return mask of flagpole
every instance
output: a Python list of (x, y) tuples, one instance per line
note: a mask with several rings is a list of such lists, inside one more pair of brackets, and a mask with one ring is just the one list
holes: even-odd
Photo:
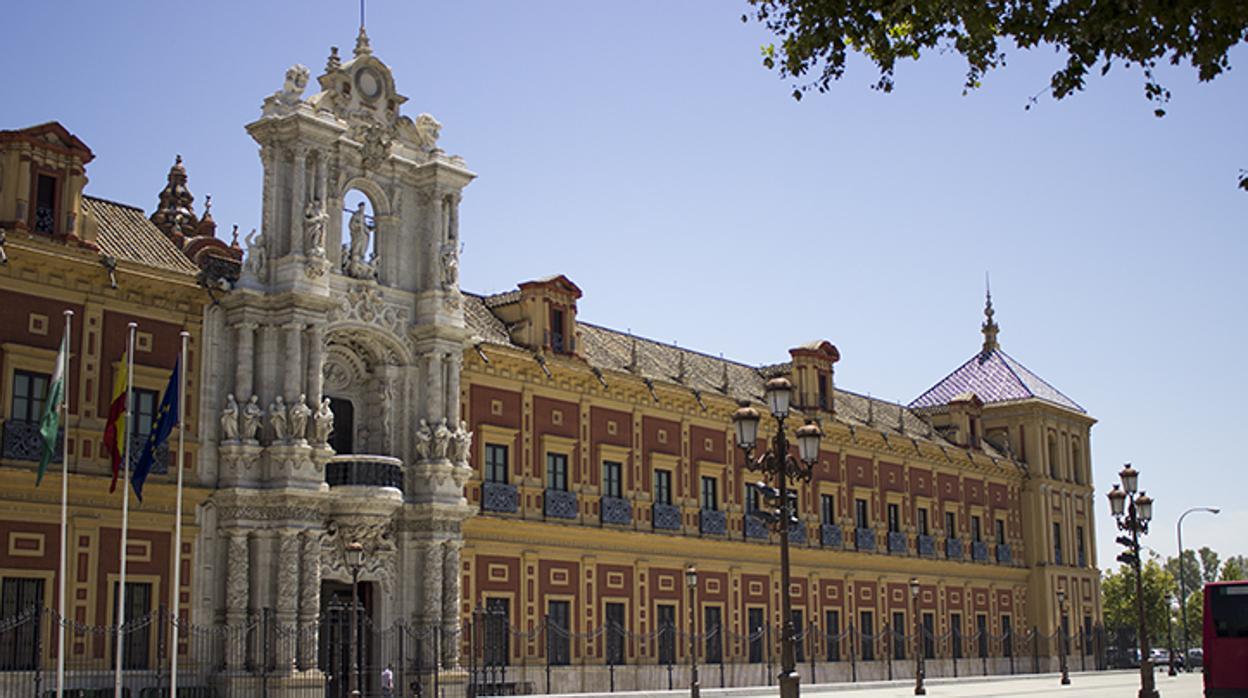
[(126, 591), (126, 569), (128, 525), (128, 507), (130, 480), (131, 435), (133, 427), (133, 378), (134, 352), (137, 323), (131, 321), (128, 326), (127, 373), (126, 422), (124, 434), (124, 463), (122, 525), (120, 545), (120, 572), (115, 619), (116, 625), (114, 698), (123, 698), (122, 681), (123, 653), (122, 631), (123, 627)]
[(65, 350), (61, 369), (64, 383), (61, 396), (64, 424), (63, 437), (60, 536), (60, 554), (58, 574), (58, 629), (56, 698), (63, 698), (64, 684), (67, 621), (66, 616), (67, 538), (68, 463), (69, 443), (69, 385), (71, 384), (69, 367), (71, 351), (71, 323), (74, 312), (68, 309), (63, 312), (65, 321), (64, 340)]
[(170, 698), (176, 698), (178, 682), (178, 656), (181, 555), (184, 460), (186, 380), (187, 368), (187, 345), (190, 334), (186, 330), (180, 333), (181, 339), (181, 357), (179, 365), (180, 374), (179, 378), (178, 407), (179, 434), (177, 452), (177, 481), (175, 515), (172, 597), (172, 625)]

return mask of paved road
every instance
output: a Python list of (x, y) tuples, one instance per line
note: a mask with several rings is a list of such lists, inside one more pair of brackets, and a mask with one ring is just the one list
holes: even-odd
[[(1138, 671), (1073, 674), (1070, 686), (1060, 686), (1057, 675), (1047, 675), (1036, 677), (1011, 677), (988, 681), (971, 679), (953, 680), (934, 680), (927, 685), (927, 695), (935, 698), (1005, 696), (1052, 696), (1056, 698), (1128, 698), (1136, 696), (1139, 690), (1140, 678)], [(825, 687), (803, 686), (801, 693), (804, 698), (845, 695), (855, 698), (913, 698), (913, 684), (899, 685), (890, 682), (888, 686), (857, 684), (851, 692), (842, 685)], [(1199, 698), (1202, 694), (1202, 679), (1200, 673), (1184, 674), (1172, 678), (1159, 671), (1156, 677), (1157, 688), (1163, 698)]]

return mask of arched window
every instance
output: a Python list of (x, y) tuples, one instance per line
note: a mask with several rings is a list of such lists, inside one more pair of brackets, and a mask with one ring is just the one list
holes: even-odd
[(1071, 456), (1071, 469), (1073, 473), (1074, 482), (1081, 485), (1084, 484), (1082, 459), (1081, 458), (1081, 450), (1077, 441), (1072, 443)]
[(1056, 436), (1051, 433), (1048, 438), (1048, 448), (1049, 474), (1052, 479), (1060, 479), (1059, 455)]
[(354, 406), (350, 400), (330, 397), (330, 407), (334, 415), (333, 430), (330, 437), (330, 445), (337, 454), (349, 454), (354, 453)]

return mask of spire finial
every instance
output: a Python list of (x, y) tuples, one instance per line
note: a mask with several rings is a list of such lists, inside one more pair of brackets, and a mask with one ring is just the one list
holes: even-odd
[(982, 354), (986, 355), (1000, 348), (997, 339), (999, 328), (994, 319), (995, 312), (992, 305), (989, 277), (987, 271), (985, 276), (986, 296), (986, 302), (984, 312), (985, 316), (985, 320), (981, 328), (984, 338), (982, 350)]
[(365, 0), (360, 0), (360, 22), (359, 31), (353, 55), (358, 56), (371, 54), (371, 49), (365, 28)]

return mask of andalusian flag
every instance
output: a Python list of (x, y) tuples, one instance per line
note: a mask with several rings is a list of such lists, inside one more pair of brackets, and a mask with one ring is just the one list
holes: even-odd
[(171, 375), (155, 420), (155, 424), (145, 444), (144, 448), (131, 476), (131, 481), (137, 498), (142, 502), (142, 487), (154, 464), (156, 451), (168, 438), (173, 428), (179, 422), (179, 391), (181, 367), (181, 359), (179, 358)]
[(45, 410), (40, 423), (40, 434), (43, 445), (42, 455), (37, 472), (36, 487), (40, 483), (56, 449), (65, 379), (65, 369), (68, 353), (67, 336), (63, 338), (57, 358), (55, 371), (45, 400)]
[(113, 476), (109, 492), (114, 492), (119, 478), (122, 461), (123, 448), (118, 437), (125, 438), (127, 413), (126, 404), (129, 358), (127, 354), (123, 353), (119, 369), (114, 378), (114, 385), (103, 438), (104, 447), (110, 456)]

